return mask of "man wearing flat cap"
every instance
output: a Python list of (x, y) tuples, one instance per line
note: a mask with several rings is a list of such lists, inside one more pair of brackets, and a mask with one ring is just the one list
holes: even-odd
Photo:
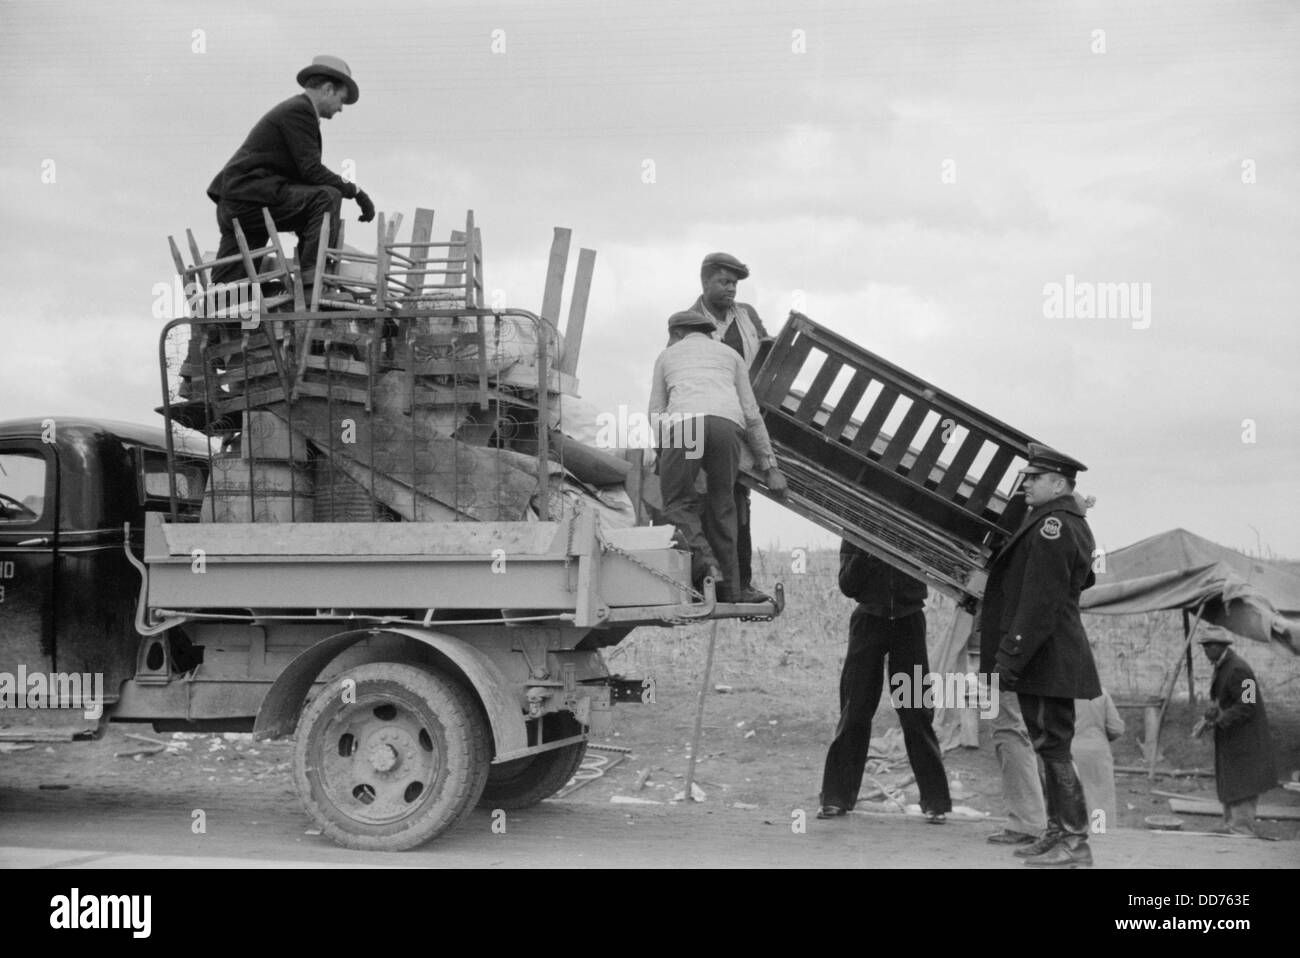
[(1082, 786), (1071, 757), (1075, 699), (1101, 696), (1100, 682), (1079, 611), (1079, 594), (1095, 581), (1092, 565), (1095, 541), (1074, 491), (1076, 474), (1086, 469), (1079, 461), (1041, 444), (1031, 443), (1021, 486), (1030, 511), (1024, 522), (992, 560), (980, 612), (981, 670), (994, 673), (1001, 691), (1014, 692), (1032, 744), (1044, 767), (1043, 793), (1046, 800), (1046, 829), (1041, 838), (1013, 852), (1030, 866), (1069, 867), (1092, 865), (1092, 855), (1088, 844), (1089, 816)]
[[(700, 275), (702, 293), (689, 310), (709, 318), (713, 323), (712, 336), (733, 349), (742, 357), (746, 371), (752, 367), (763, 343), (772, 341), (753, 305), (736, 302), (737, 284), (749, 276), (749, 268), (736, 257), (723, 252), (715, 252), (707, 255), (702, 261)], [(752, 542), (750, 522), (750, 492), (747, 486), (737, 484), (734, 491), (737, 516), (737, 550), (742, 587), (752, 587)]]
[[(355, 199), (362, 211), (360, 222), (370, 222), (376, 211), (367, 194), (321, 164), (320, 119), (329, 119), (359, 99), (359, 89), (346, 63), (337, 57), (321, 55), (296, 75), (303, 92), (276, 105), (255, 124), (247, 138), (210, 184), (206, 193), (217, 205), (217, 220), (221, 235), (218, 258), (238, 254), (233, 222), (237, 218), (251, 248), (263, 246), (268, 238), (261, 210), (267, 207), (278, 229), (295, 232), (299, 238), (298, 253), (304, 287), (313, 281), (323, 215), (330, 213), (331, 245), (337, 233), (342, 198)], [(213, 282), (227, 282), (245, 277), (244, 267), (237, 262), (213, 269)]]
[[(785, 487), (741, 355), (712, 338), (713, 321), (696, 311), (674, 313), (668, 324), (670, 343), (655, 360), (649, 406), (649, 421), (658, 427), (660, 484), (666, 520), (678, 528), (692, 554), (692, 574), (697, 581), (708, 575), (716, 580), (718, 601), (737, 603), (769, 602), (769, 597), (741, 581), (737, 552), (737, 521), (734, 492), (742, 444), (747, 439), (769, 488), (779, 494)], [(702, 468), (707, 478), (706, 498), (701, 508), (694, 485)]]
[(1207, 658), (1214, 666), (1210, 687), (1211, 704), (1195, 730), (1197, 736), (1207, 729), (1213, 729), (1216, 789), (1224, 811), (1224, 831), (1240, 834), (1257, 834), (1255, 820), (1259, 795), (1275, 787), (1277, 783), (1271, 738), (1261, 693), (1252, 669), (1231, 647), (1231, 633), (1221, 627), (1210, 625), (1199, 641)]

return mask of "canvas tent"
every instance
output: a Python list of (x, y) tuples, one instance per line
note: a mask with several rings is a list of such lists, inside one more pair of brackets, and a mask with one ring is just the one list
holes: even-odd
[(1287, 563), (1250, 557), (1181, 529), (1173, 529), (1104, 555), (1104, 571), (1098, 571), (1096, 584), (1081, 595), (1081, 610), (1101, 614), (1126, 614), (1165, 610), (1202, 610), (1202, 619), (1244, 637), (1277, 644), (1300, 655), (1300, 577)]

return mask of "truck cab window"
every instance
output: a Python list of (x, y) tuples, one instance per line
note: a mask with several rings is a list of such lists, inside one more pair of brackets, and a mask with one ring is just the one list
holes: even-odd
[(44, 500), (46, 484), (46, 460), (36, 453), (16, 452), (0, 453), (0, 523), (28, 523), (39, 519), (44, 511)]

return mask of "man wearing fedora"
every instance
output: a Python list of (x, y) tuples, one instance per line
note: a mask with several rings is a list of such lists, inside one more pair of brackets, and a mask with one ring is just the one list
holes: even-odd
[(1076, 698), (1092, 699), (1101, 695), (1100, 681), (1079, 612), (1079, 594), (1095, 581), (1092, 565), (1095, 541), (1074, 491), (1076, 474), (1087, 469), (1082, 463), (1045, 445), (1031, 443), (1021, 485), (1030, 511), (1021, 526), (992, 560), (980, 612), (981, 668), (999, 682), (1002, 704), (1014, 692), (1033, 748), (1043, 763), (1047, 827), (1040, 839), (1013, 852), (1034, 867), (1073, 867), (1093, 864), (1088, 841), (1089, 817), (1083, 789), (1071, 757)]
[[(713, 337), (736, 351), (742, 357), (746, 372), (752, 367), (763, 343), (770, 342), (771, 338), (753, 306), (736, 302), (738, 282), (749, 277), (749, 268), (736, 257), (723, 252), (715, 252), (707, 255), (702, 261), (700, 275), (702, 294), (688, 309), (713, 321)], [(742, 588), (752, 588), (752, 541), (750, 523), (750, 492), (747, 486), (736, 484), (734, 492), (737, 528), (736, 547)]]
[[(237, 218), (251, 248), (260, 247), (268, 240), (261, 210), (267, 208), (278, 229), (293, 231), (299, 238), (298, 255), (305, 287), (313, 281), (323, 215), (330, 214), (331, 244), (337, 233), (342, 198), (355, 199), (362, 211), (360, 222), (370, 222), (376, 211), (367, 194), (321, 164), (320, 119), (329, 119), (357, 101), (360, 93), (347, 64), (337, 57), (322, 55), (298, 72), (297, 81), (304, 91), (275, 106), (254, 125), (247, 138), (210, 184), (206, 193), (217, 205), (217, 220), (221, 234), (219, 259), (239, 253), (233, 225)], [(213, 269), (212, 282), (227, 282), (244, 277), (243, 267), (237, 262)]]
[(1224, 811), (1224, 830), (1238, 834), (1257, 834), (1255, 821), (1258, 797), (1277, 785), (1270, 732), (1261, 693), (1252, 669), (1231, 647), (1231, 634), (1221, 627), (1209, 626), (1200, 641), (1207, 658), (1214, 666), (1210, 689), (1211, 704), (1194, 732), (1199, 736), (1205, 729), (1213, 729), (1216, 789)]

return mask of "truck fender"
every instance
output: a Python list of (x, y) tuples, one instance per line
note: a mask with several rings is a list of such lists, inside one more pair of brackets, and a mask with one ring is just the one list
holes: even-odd
[(385, 627), (350, 631), (336, 635), (317, 643), (297, 656), (274, 681), (259, 710), (254, 727), (254, 738), (273, 739), (292, 734), (312, 686), (322, 671), (340, 654), (363, 639), (384, 634), (396, 635), (422, 644), (438, 652), (449, 661), (458, 675), (474, 690), (488, 717), (495, 745), (494, 761), (504, 761), (528, 750), (527, 732), (521, 705), (504, 674), (486, 654), (463, 640), (428, 629)]

